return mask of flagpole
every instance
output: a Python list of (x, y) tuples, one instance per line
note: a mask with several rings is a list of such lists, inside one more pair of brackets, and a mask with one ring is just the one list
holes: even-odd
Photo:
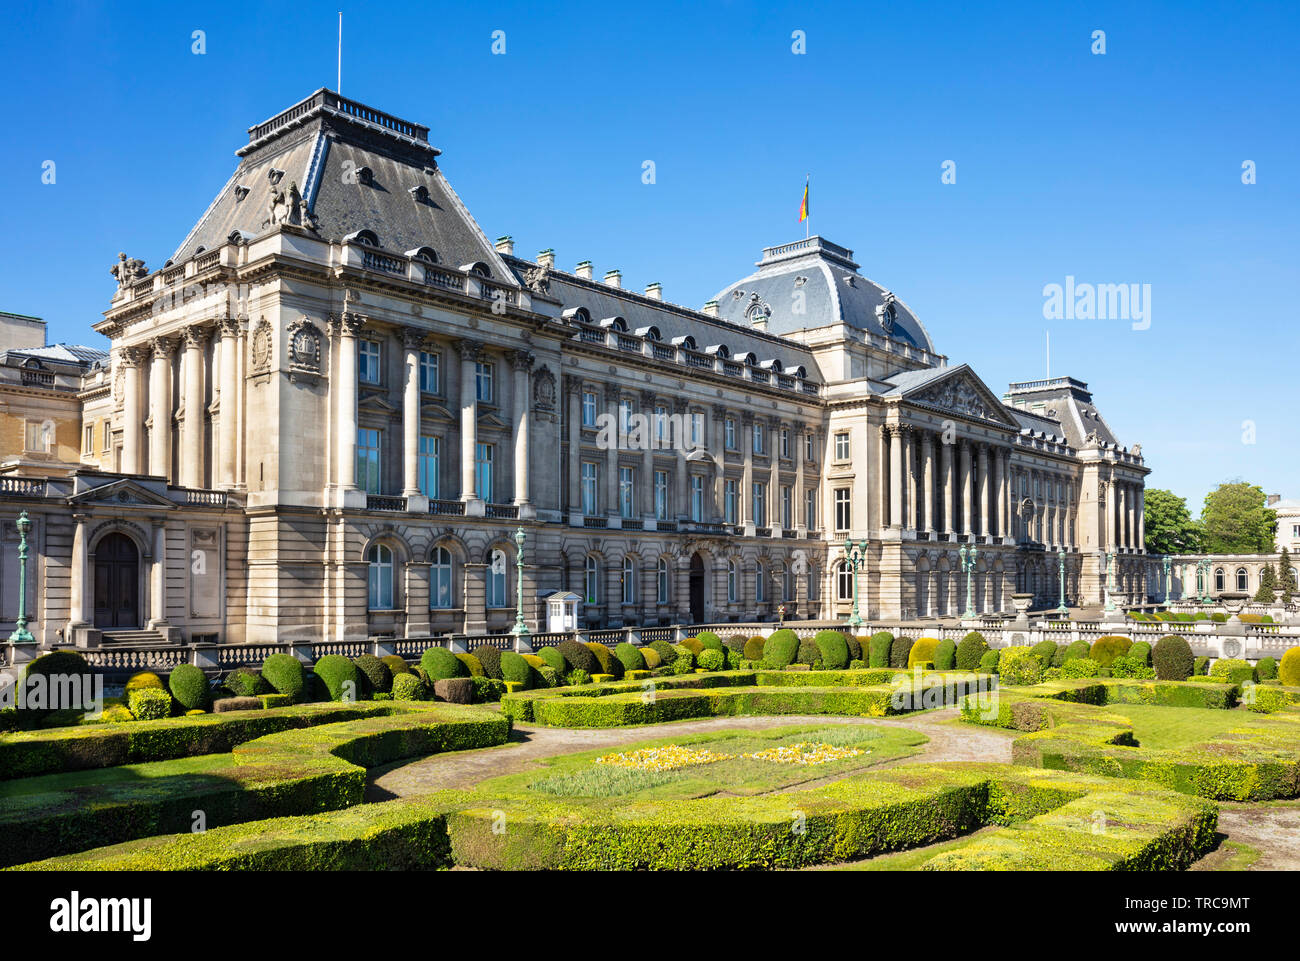
[(805, 238), (808, 239), (810, 235), (810, 221), (811, 217), (810, 210), (810, 198), (809, 194), (810, 182), (810, 175), (806, 175), (806, 197), (809, 197), (809, 201), (808, 214), (805, 218)]
[(338, 47), (337, 68), (336, 93), (341, 94), (341, 60), (342, 38), (342, 11), (338, 11)]

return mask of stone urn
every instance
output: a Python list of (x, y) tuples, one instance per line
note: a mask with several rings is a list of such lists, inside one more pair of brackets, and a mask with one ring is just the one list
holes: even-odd
[(1034, 597), (1032, 593), (1012, 593), (1011, 598), (1015, 615), (1015, 622), (1018, 624), (1027, 624), (1028, 620), (1027, 613)]
[(1245, 626), (1239, 616), (1252, 596), (1244, 592), (1226, 592), (1218, 595), (1218, 600), (1229, 616), (1227, 622), (1220, 626), (1220, 633), (1240, 635), (1245, 635)]

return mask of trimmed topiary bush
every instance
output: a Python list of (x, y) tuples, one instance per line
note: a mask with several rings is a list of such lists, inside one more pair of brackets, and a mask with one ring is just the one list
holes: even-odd
[(391, 693), (392, 685), (392, 676), (389, 670), (378, 657), (371, 654), (362, 654), (352, 660), (358, 671), (358, 678), (361, 682), (363, 698), (368, 699), (376, 693)]
[(296, 703), (302, 699), (305, 681), (302, 664), (297, 658), (288, 654), (276, 653), (268, 656), (263, 664), (261, 674), (264, 679), (276, 693), (287, 695)]
[(1300, 647), (1294, 647), (1289, 649), (1284, 653), (1279, 665), (1278, 678), (1284, 686), (1300, 686)]
[(1210, 658), (1206, 656), (1199, 656), (1194, 659), (1193, 676), (1208, 676)]
[(850, 648), (845, 637), (841, 632), (834, 630), (819, 631), (812, 640), (819, 652), (822, 668), (828, 670), (837, 670), (844, 669), (849, 661)]
[(1267, 656), (1259, 659), (1256, 664), (1256, 669), (1259, 680), (1262, 681), (1276, 679), (1278, 676), (1278, 667), (1276, 659)]
[(769, 666), (775, 669), (782, 669), (790, 664), (794, 663), (800, 647), (799, 639), (793, 630), (787, 629), (781, 629), (774, 632), (763, 645), (762, 660)]
[(596, 673), (601, 673), (600, 665), (595, 656), (587, 646), (572, 640), (564, 640), (556, 648), (563, 657), (566, 667), (566, 674), (578, 670), (584, 671), (589, 676)]
[(1244, 659), (1234, 658), (1220, 658), (1214, 662), (1210, 669), (1210, 676), (1223, 679), (1231, 683), (1238, 684), (1256, 680), (1255, 668)]
[[(386, 655), (380, 659), (389, 670), (394, 679), (398, 674), (407, 673), (413, 673), (411, 668), (403, 658), (397, 655)], [(265, 677), (265, 667), (263, 671)]]
[(61, 704), (56, 707), (40, 708), (25, 705), (20, 709), (7, 709), (0, 713), (0, 719), (10, 718), (8, 725), (0, 725), (0, 731), (51, 721), (56, 724), (66, 719), (67, 723), (76, 724), (79, 716), (92, 707), (94, 690), (93, 679), (94, 671), (82, 655), (73, 651), (55, 651), (40, 656), (31, 661), (22, 672), (21, 677), (23, 684), (30, 678), (42, 677), (47, 695), (57, 690), (66, 690), (71, 698), (77, 691), (67, 682), (77, 677), (82, 700), (80, 704)]
[(859, 660), (863, 660), (863, 651), (862, 644), (860, 639), (849, 634), (843, 634), (844, 639), (848, 650), (849, 661)]
[(468, 677), (453, 677), (436, 680), (434, 686), (434, 692), (437, 699), (450, 703), (463, 704), (469, 704), (473, 702), (474, 694), (474, 684), (472, 679)]
[(665, 640), (658, 640), (651, 643), (649, 647), (658, 653), (664, 665), (671, 665), (676, 657), (673, 645)]
[(934, 652), (940, 642), (937, 638), (927, 637), (920, 637), (912, 646), (909, 651), (906, 666), (909, 670), (920, 664), (934, 661)]
[(933, 658), (936, 670), (943, 671), (954, 670), (956, 657), (956, 642), (945, 638), (936, 646)]
[(500, 665), (503, 681), (518, 683), (523, 690), (532, 686), (533, 668), (525, 658), (514, 651), (505, 651), (500, 653)]
[(1115, 657), (1127, 654), (1132, 645), (1132, 641), (1128, 638), (1115, 635), (1106, 635), (1097, 639), (1090, 648), (1089, 657), (1098, 663), (1101, 668), (1108, 668)]
[(1045, 640), (1034, 645), (1031, 649), (1039, 659), (1044, 671), (1053, 666), (1053, 660), (1057, 651), (1057, 646), (1054, 642)]
[(1110, 666), (1110, 676), (1123, 679), (1151, 679), (1155, 677), (1155, 671), (1140, 658), (1130, 654), (1115, 657)]
[(625, 672), (631, 670), (647, 670), (645, 658), (637, 647), (628, 642), (622, 642), (615, 647), (614, 654), (623, 666)]
[(1000, 651), (996, 650), (987, 650), (981, 657), (978, 667), (978, 672), (986, 674), (997, 674), (999, 670), (1000, 658)]
[(226, 713), (235, 711), (260, 710), (265, 708), (259, 697), (229, 697), (213, 701), (213, 713)]
[(723, 641), (725, 648), (730, 652), (734, 652), (743, 656), (744, 648), (748, 639), (743, 635), (732, 635)]
[(418, 676), (409, 672), (394, 674), (392, 685), (391, 696), (394, 701), (412, 701), (425, 700), (427, 696), (424, 685)]
[(962, 671), (975, 671), (979, 666), (982, 657), (989, 649), (984, 637), (979, 632), (971, 631), (957, 644), (956, 669)]
[[(599, 673), (612, 675), (615, 680), (620, 679), (623, 675), (623, 665), (614, 655), (613, 651), (601, 642), (589, 642), (585, 645), (596, 659), (599, 666)], [(719, 639), (717, 650), (722, 651), (721, 643)]]
[(552, 688), (560, 685), (562, 679), (558, 672), (554, 670), (551, 666), (545, 664), (541, 667), (536, 669), (537, 674), (543, 686)]
[(1182, 681), (1191, 676), (1194, 665), (1194, 657), (1190, 646), (1186, 640), (1179, 635), (1166, 635), (1157, 642), (1152, 653), (1152, 661), (1158, 680)]
[(495, 703), (506, 693), (506, 684), (504, 680), (495, 678), (490, 678), (484, 675), (474, 675), (470, 677), (473, 687), (473, 703)]
[(105, 707), (101, 714), (101, 720), (105, 722), (114, 723), (132, 722), (136, 720), (130, 709), (123, 705), (119, 704), (115, 704)]
[[(154, 672), (144, 671), (132, 675), (126, 683), (124, 692), (128, 694), (133, 691), (146, 688), (151, 688), (159, 690), (166, 690), (160, 677)], [(248, 670), (242, 668), (238, 670)]]
[(271, 687), (258, 672), (246, 667), (240, 667), (229, 673), (221, 685), (234, 697), (253, 697), (272, 692)]
[(800, 640), (795, 663), (808, 665), (810, 669), (820, 669), (822, 665), (820, 650), (812, 640)]
[(701, 645), (702, 649), (710, 649), (720, 651), (724, 651), (725, 649), (720, 638), (716, 633), (709, 631), (703, 631), (696, 635), (695, 640)]
[(554, 646), (544, 646), (536, 652), (537, 656), (541, 658), (546, 664), (561, 676), (569, 670), (569, 668), (562, 654)]
[(318, 660), (314, 667), (314, 672), (325, 685), (332, 701), (357, 700), (360, 682), (358, 669), (352, 661), (340, 655), (328, 654)]
[(1151, 646), (1149, 642), (1143, 641), (1136, 641), (1130, 648), (1126, 656), (1138, 659), (1143, 666), (1150, 666), (1151, 660)]
[(653, 670), (662, 666), (663, 659), (659, 652), (650, 646), (646, 646), (638, 650), (644, 661), (645, 669), (649, 670)]
[(148, 687), (139, 687), (127, 693), (128, 705), (133, 716), (138, 720), (155, 720), (169, 717), (171, 713), (172, 697), (167, 691), (160, 688)]
[(454, 655), (464, 666), (470, 678), (486, 676), (481, 663), (474, 655), (466, 653), (455, 653)]
[(755, 661), (763, 659), (764, 639), (760, 637), (751, 637), (744, 645), (743, 655), (745, 659)]
[(694, 656), (705, 649), (703, 644), (696, 638), (692, 637), (688, 637), (679, 642), (677, 646), (687, 648)]
[(1002, 684), (1013, 685), (1031, 685), (1039, 683), (1042, 679), (1043, 671), (1041, 659), (1028, 647), (1011, 647), (1000, 651), (999, 668), (1000, 680)]
[(901, 636), (894, 639), (890, 649), (889, 666), (900, 669), (907, 667), (908, 659), (913, 643), (910, 638)]
[(489, 678), (502, 679), (502, 670), (500, 662), (501, 652), (496, 648), (486, 645), (480, 645), (470, 652), (479, 662), (483, 670), (483, 675)]
[(1069, 645), (1063, 644), (1056, 644), (1052, 658), (1051, 667), (1063, 668), (1065, 661), (1069, 659), (1067, 655), (1069, 649)]
[(423, 652), (420, 661), (420, 666), (429, 680), (435, 683), (439, 680), (468, 676), (468, 670), (456, 656), (445, 647), (431, 647)]
[(725, 652), (710, 648), (706, 648), (697, 658), (698, 666), (708, 671), (720, 671), (724, 669), (725, 665)]
[(870, 636), (868, 644), (868, 667), (873, 668), (888, 668), (890, 664), (890, 654), (895, 637), (889, 631), (879, 631)]
[(172, 695), (184, 710), (207, 709), (210, 700), (208, 679), (201, 669), (191, 664), (179, 664), (172, 672), (168, 680), (168, 685)]

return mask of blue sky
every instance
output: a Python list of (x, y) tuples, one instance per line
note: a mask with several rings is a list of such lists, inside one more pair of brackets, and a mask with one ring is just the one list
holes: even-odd
[[(525, 255), (553, 246), (562, 268), (590, 258), (598, 274), (617, 266), (629, 287), (660, 280), (668, 299), (695, 307), (751, 268), (762, 247), (803, 236), (796, 214), (805, 174), (812, 174), (812, 230), (855, 251), (863, 273), (894, 291), (915, 310), (952, 363), (969, 362), (994, 390), (1045, 374), (1045, 332), (1051, 329), (1051, 372), (1083, 378), (1123, 443), (1141, 443), (1156, 485), (1188, 497), (1194, 513), (1215, 483), (1240, 476), (1285, 495), (1300, 496), (1296, 382), (1300, 218), (1297, 36), (1300, 12), (1285, 4), (950, 4), (566, 3), (335, 3), (107, 4), (10, 3), (0, 56), (10, 118), (0, 176), (7, 228), (0, 236), (0, 308), (47, 317), (51, 340), (88, 342), (115, 285), (107, 270), (120, 250), (160, 267), (233, 170), (247, 128), (335, 80), (336, 11), (344, 10), (343, 94), (429, 126), (445, 171), (490, 238), (509, 233)], [(1151, 327), (1134, 331), (1129, 320), (1044, 320), (1043, 286), (1077, 282), (1151, 284)], [(505, 30), (506, 55), (491, 54), (492, 31)], [(1106, 31), (1106, 54), (1091, 53), (1093, 30)], [(206, 54), (191, 53), (193, 30), (205, 30)], [(806, 54), (791, 53), (793, 30), (806, 32)], [(941, 184), (943, 161), (956, 162), (956, 184)], [(41, 184), (43, 161), (56, 161), (56, 183)], [(642, 161), (655, 161), (656, 183), (641, 183)], [(1240, 182), (1245, 160), (1256, 163), (1257, 184)]]

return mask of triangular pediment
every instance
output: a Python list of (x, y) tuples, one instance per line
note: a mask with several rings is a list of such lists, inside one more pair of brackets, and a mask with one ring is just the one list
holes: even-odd
[(453, 423), (457, 420), (452, 414), (449, 409), (440, 404), (426, 402), (422, 402), (420, 406), (421, 418), (447, 423)]
[(176, 508), (176, 504), (168, 498), (153, 491), (132, 480), (126, 478), (72, 494), (68, 499), (70, 503), (99, 503), (120, 505), (153, 506), (171, 508)]
[(396, 414), (399, 409), (388, 401), (380, 394), (368, 394), (361, 397), (358, 403), (358, 411), (364, 411), (369, 413), (390, 416)]
[(992, 423), (1018, 430), (1019, 426), (1006, 411), (1001, 401), (967, 365), (961, 365), (912, 387), (906, 387), (900, 391), (902, 399), (907, 403), (934, 409), (966, 419)]
[(478, 424), (481, 428), (500, 430), (505, 430), (509, 429), (510, 425), (495, 414), (491, 413), (481, 413), (478, 418)]

